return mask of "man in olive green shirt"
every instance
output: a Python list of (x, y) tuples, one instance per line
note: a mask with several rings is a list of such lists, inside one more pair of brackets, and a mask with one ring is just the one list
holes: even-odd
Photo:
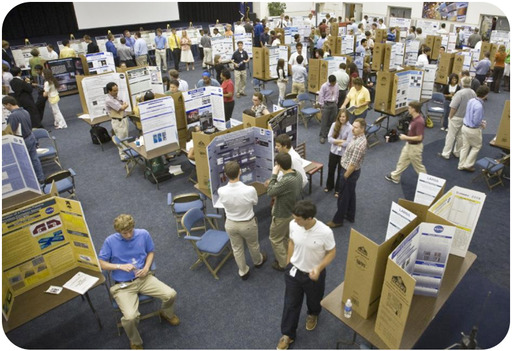
[[(297, 199), (300, 195), (302, 187), (302, 176), (291, 167), (292, 163), (291, 156), (287, 153), (279, 153), (275, 158), (276, 164), (273, 169), (272, 175), (269, 181), (267, 181), (267, 194), (274, 198), (274, 204), (272, 210), (272, 218), (269, 237), (275, 257), (275, 261), (271, 266), (278, 271), (284, 271), (286, 264), (289, 233), (289, 224), (293, 217), (292, 212)], [(283, 175), (278, 182), (277, 178), (280, 171)]]

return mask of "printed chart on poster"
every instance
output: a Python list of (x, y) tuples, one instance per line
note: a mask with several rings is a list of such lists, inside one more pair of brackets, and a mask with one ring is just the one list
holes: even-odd
[(420, 101), (423, 76), (423, 71), (406, 71), (404, 72), (398, 72), (394, 75), (398, 78), (398, 83), (396, 89), (396, 96), (395, 109), (399, 109), (407, 107), (409, 102), (414, 101)]
[(415, 66), (417, 61), (419, 49), (420, 47), (420, 41), (418, 40), (407, 40), (405, 43), (405, 51), (404, 64), (407, 66)]
[(2, 257), (3, 279), (3, 308), (4, 316), (8, 317), (11, 305), (17, 301), (15, 297), (71, 269), (78, 267), (100, 271), (95, 248), (88, 228), (80, 202), (66, 198), (52, 197), (3, 215), (2, 220), (2, 240), (3, 252)]
[(11, 46), (11, 52), (16, 66), (23, 70), (30, 68), (29, 61), (32, 57), (31, 51), (35, 48), (39, 50), (41, 57), (48, 57), (49, 53), (48, 52), (46, 43), (39, 43), (35, 44), (31, 44), (26, 46)]
[(209, 86), (183, 92), (184, 103), (187, 121), (187, 128), (194, 126), (199, 125), (202, 131), (209, 130), (214, 127), (220, 130), (226, 129), (223, 98), (222, 93), (222, 88)]
[[(108, 36), (98, 36), (96, 37), (95, 38), (96, 42), (99, 48), (100, 52), (105, 52), (107, 51), (106, 46), (106, 44), (108, 40)], [(121, 46), (120, 39), (124, 37), (124, 35), (122, 34), (115, 34), (114, 37), (114, 43), (116, 47), (117, 47)]]
[[(273, 47), (268, 47), (269, 67), (270, 77), (273, 78), (278, 78), (277, 71), (277, 66), (281, 53), (282, 51), (284, 56), (284, 51), (287, 50), (287, 46), (283, 46), (283, 49), (279, 49), (281, 48), (277, 46)], [(287, 58), (284, 62), (288, 62)]]
[(342, 38), (341, 54), (346, 55), (352, 54), (354, 51), (354, 36), (352, 35), (343, 35)]
[(424, 99), (431, 99), (432, 96), (434, 91), (434, 87), (437, 68), (437, 67), (436, 63), (432, 65), (427, 65), (423, 67), (424, 73), (423, 84), (421, 98)]
[(172, 97), (168, 96), (152, 100), (141, 102), (139, 104), (140, 117), (144, 139), (144, 143), (146, 151), (156, 149), (169, 144), (178, 143), (178, 134), (174, 101)]
[(155, 50), (155, 45), (156, 45), (154, 40), (156, 36), (155, 31), (142, 31), (141, 34), (141, 38), (145, 41), (148, 48), (148, 50)]
[(299, 107), (295, 106), (282, 111), (283, 112), (269, 120), (268, 124), (273, 132), (274, 139), (279, 135), (283, 134), (287, 134), (291, 139), (292, 147), (296, 148), (298, 137), (298, 108)]
[(395, 69), (403, 65), (404, 61), (404, 58), (405, 44), (400, 42), (394, 42), (392, 46), (392, 51), (391, 55), (392, 59), (392, 64), (390, 61), (390, 69), (395, 68)]
[(271, 177), (273, 166), (273, 156), (274, 152), (273, 141), (273, 134), (271, 130), (255, 127), (249, 128), (215, 137), (207, 147), (207, 154), (209, 166), (210, 178), (210, 188), (214, 207), (221, 208), (221, 206), (218, 202), (218, 189), (227, 183), (228, 179), (224, 172), (224, 165), (230, 161), (236, 161), (240, 164), (241, 172), (240, 181), (246, 184), (259, 183), (263, 183)]
[[(106, 85), (110, 82), (116, 83), (118, 87), (118, 98), (124, 102), (128, 102), (130, 106), (130, 101), (128, 89), (125, 77), (126, 73), (109, 73), (107, 74), (84, 77), (82, 80), (82, 87), (84, 94), (84, 99), (91, 119), (107, 115), (105, 104), (106, 94), (107, 94)], [(127, 107), (126, 112), (131, 112), (131, 107)]]
[(427, 35), (437, 35), (437, 32), (440, 27), (440, 22), (427, 20), (417, 19), (416, 22), (416, 28), (422, 28), (422, 34), (426, 36)]
[(234, 42), (235, 46), (234, 49), (237, 50), (238, 48), (237, 43), (240, 41), (244, 42), (243, 43), (243, 49), (247, 52), (248, 56), (252, 59), (253, 55), (252, 49), (253, 47), (252, 34), (250, 33), (241, 33), (239, 34), (234, 34)]
[(234, 52), (233, 47), (233, 37), (227, 37), (222, 36), (218, 37), (211, 37), (212, 49), (212, 57), (215, 57), (215, 55), (221, 55), (220, 62), (228, 62), (231, 60), (233, 52)]
[(155, 66), (147, 66), (143, 67), (132, 69), (126, 71), (126, 75), (128, 83), (130, 94), (130, 98), (133, 107), (137, 102), (137, 97), (142, 96), (148, 91), (152, 91), (154, 93), (163, 93), (162, 75), (159, 67)]
[(101, 52), (99, 53), (94, 53), (85, 55), (89, 73), (90, 75), (107, 73), (116, 71), (115, 67), (115, 63), (113, 55), (111, 52)]
[[(181, 40), (183, 32), (184, 31), (188, 32), (187, 33), (187, 37), (191, 40), (191, 45), (198, 45), (200, 42), (201, 37), (200, 32), (201, 29), (203, 29), (202, 26), (194, 26), (192, 27), (184, 27), (176, 28), (176, 34), (179, 40)], [(173, 33), (168, 33), (169, 36)]]
[[(75, 39), (73, 40), (69, 40), (69, 45), (77, 54), (78, 55), (83, 55), (87, 54), (87, 48), (88, 44), (83, 40), (85, 39)], [(59, 47), (59, 52), (63, 50), (64, 48), (64, 44), (63, 46), (62, 41), (57, 41), (58, 49)]]
[(54, 77), (58, 80), (59, 84), (58, 92), (69, 92), (74, 91), (75, 93), (78, 88), (76, 78), (77, 75), (84, 75), (84, 70), (81, 58), (66, 58), (60, 59), (52, 60), (45, 62), (45, 67), (51, 70)]

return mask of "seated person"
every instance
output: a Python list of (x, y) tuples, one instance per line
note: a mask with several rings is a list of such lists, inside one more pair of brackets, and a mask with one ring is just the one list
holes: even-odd
[(169, 90), (164, 94), (169, 95), (173, 93), (176, 93), (180, 91), (179, 89), (179, 85), (180, 85), (179, 81), (172, 79), (171, 79), (169, 83)]
[(193, 140), (193, 135), (192, 133), (196, 132), (200, 132), (201, 130), (199, 125), (195, 125), (197, 126), (190, 127), (188, 128), (187, 133), (187, 141), (186, 146), (185, 148), (187, 153), (187, 157), (189, 160), (191, 164), (195, 165), (194, 147)]
[(112, 277), (115, 283), (109, 290), (123, 314), (121, 322), (130, 341), (131, 349), (142, 349), (142, 340), (137, 329), (140, 315), (136, 302), (138, 293), (162, 299), (162, 304), (159, 316), (174, 326), (180, 325), (180, 319), (174, 314), (174, 303), (177, 295), (176, 291), (153, 276), (150, 268), (154, 259), (154, 244), (149, 232), (144, 229), (135, 229), (135, 222), (132, 216), (128, 214), (121, 214), (113, 220), (116, 233), (109, 235), (103, 245), (98, 256), (100, 265), (102, 270), (112, 271)]
[(259, 92), (255, 92), (253, 95), (252, 99), (253, 105), (250, 109), (255, 113), (255, 117), (259, 117), (270, 113), (266, 106), (263, 103), (263, 95)]
[(203, 72), (202, 77), (203, 78), (199, 80), (196, 85), (196, 88), (198, 88), (206, 86), (213, 86), (220, 87), (220, 83), (216, 80), (217, 79), (211, 78), (211, 74), (208, 72)]

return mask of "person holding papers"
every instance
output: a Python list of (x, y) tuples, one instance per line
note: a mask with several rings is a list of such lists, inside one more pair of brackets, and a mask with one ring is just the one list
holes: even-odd
[(350, 90), (341, 108), (345, 108), (349, 103), (351, 107), (347, 110), (350, 112), (350, 122), (353, 123), (354, 119), (361, 118), (365, 119), (368, 111), (368, 105), (370, 104), (371, 100), (370, 94), (367, 88), (365, 88), (362, 78), (358, 77), (353, 79), (353, 86)]
[[(117, 84), (113, 82), (110, 82), (106, 85), (107, 93), (105, 101), (105, 105), (107, 113), (111, 118), (112, 127), (113, 131), (117, 137), (121, 140), (126, 139), (129, 135), (129, 130), (128, 121), (125, 110), (129, 107), (128, 103), (121, 100), (118, 97), (119, 88)], [(119, 149), (119, 156), (123, 162), (127, 160), (127, 157), (121, 149)]]
[(250, 59), (247, 52), (243, 48), (243, 42), (238, 40), (237, 45), (238, 49), (234, 52), (232, 56), (231, 61), (234, 65), (235, 82), (236, 90), (236, 97), (239, 99), (240, 95), (245, 96), (245, 92), (247, 76), (247, 72), (246, 68), (248, 63)]
[(109, 235), (103, 245), (98, 256), (102, 270), (112, 271), (112, 278), (116, 284), (111, 286), (110, 291), (123, 314), (121, 322), (130, 342), (131, 349), (143, 349), (143, 342), (137, 328), (140, 315), (137, 302), (139, 294), (151, 296), (162, 300), (160, 317), (165, 320), (172, 326), (180, 325), (180, 320), (174, 312), (174, 305), (177, 295), (176, 291), (155, 277), (150, 269), (154, 259), (154, 243), (148, 231), (144, 229), (135, 229), (135, 220), (130, 214), (121, 214), (113, 220), (116, 233)]

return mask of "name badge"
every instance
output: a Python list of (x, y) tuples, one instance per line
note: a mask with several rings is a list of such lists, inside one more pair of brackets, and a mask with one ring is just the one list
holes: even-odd
[(294, 265), (290, 270), (289, 274), (291, 277), (295, 277), (297, 270), (297, 269)]

